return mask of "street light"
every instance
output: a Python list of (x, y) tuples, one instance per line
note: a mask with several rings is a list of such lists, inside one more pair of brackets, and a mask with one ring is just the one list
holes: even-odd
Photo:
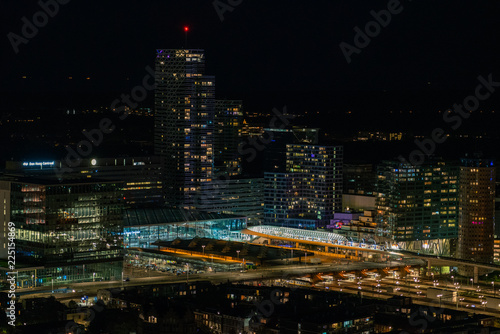
[(237, 257), (239, 262), (239, 256), (240, 250), (235, 251), (237, 252)]
[(203, 253), (203, 257), (205, 253), (204, 250), (206, 246), (207, 245), (202, 245)]

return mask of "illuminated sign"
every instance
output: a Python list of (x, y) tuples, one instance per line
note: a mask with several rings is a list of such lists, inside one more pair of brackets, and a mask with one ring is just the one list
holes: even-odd
[(55, 161), (44, 161), (40, 162), (23, 162), (23, 167), (54, 167), (55, 165)]

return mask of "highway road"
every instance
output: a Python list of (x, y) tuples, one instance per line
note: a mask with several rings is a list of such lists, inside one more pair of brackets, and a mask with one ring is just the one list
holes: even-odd
[(340, 264), (334, 263), (326, 264), (304, 265), (285, 265), (261, 268), (257, 270), (250, 270), (246, 272), (224, 272), (182, 275), (178, 276), (172, 275), (166, 275), (150, 277), (132, 278), (126, 282), (120, 281), (98, 282), (72, 283), (56, 286), (53, 289), (64, 287), (75, 291), (75, 293), (52, 293), (51, 287), (43, 287), (19, 289), (17, 291), (21, 298), (44, 297), (53, 295), (57, 298), (71, 299), (78, 299), (85, 295), (90, 296), (96, 295), (99, 289), (127, 287), (145, 285), (153, 285), (173, 283), (200, 281), (209, 281), (213, 283), (246, 281), (275, 279), (304, 276), (308, 274), (312, 274), (325, 272), (358, 271), (365, 269), (382, 269), (388, 266), (396, 267), (408, 265), (422, 265), (422, 261), (416, 260), (399, 262), (393, 261), (389, 263), (357, 262), (346, 264)]
[[(68, 284), (63, 286), (75, 292), (67, 293), (54, 293), (45, 287), (26, 289), (19, 289), (17, 293), (29, 293), (19, 298), (47, 297), (53, 295), (62, 302), (73, 300), (79, 301), (83, 296), (96, 296), (99, 289), (127, 287), (137, 286), (202, 281), (209, 281), (215, 284), (224, 282), (253, 281), (260, 281), (265, 284), (275, 284), (299, 277), (305, 277), (311, 274), (320, 273), (330, 273), (344, 271), (358, 272), (364, 269), (373, 269), (391, 267), (396, 268), (411, 264), (416, 265), (423, 264), (418, 260), (411, 261), (394, 261), (390, 263), (357, 262), (348, 264), (286, 265), (264, 268), (242, 272), (228, 272), (209, 273), (188, 275), (184, 274), (180, 276), (170, 275), (151, 277), (134, 278), (129, 281), (92, 282)], [(481, 306), (481, 299), (477, 296), (493, 296), (492, 287), (476, 285), (472, 286), (462, 286), (457, 282), (436, 280), (432, 277), (413, 276), (409, 274), (404, 278), (396, 278), (390, 275), (383, 278), (379, 277), (356, 278), (352, 280), (339, 280), (330, 275), (324, 275), (325, 281), (316, 283), (314, 289), (325, 289), (356, 294), (360, 292), (365, 296), (386, 299), (396, 295), (411, 296), (416, 304), (437, 307), (441, 305), (449, 308), (493, 316), (498, 316), (498, 312)], [(460, 286), (459, 304), (446, 300), (438, 301), (426, 298), (426, 290), (431, 287), (453, 289), (454, 286)], [(496, 296), (500, 295), (495, 291)]]

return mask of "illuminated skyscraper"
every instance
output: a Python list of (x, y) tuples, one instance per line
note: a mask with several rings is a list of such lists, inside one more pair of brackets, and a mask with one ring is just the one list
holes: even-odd
[[(481, 159), (463, 159), (460, 169), (460, 195), (459, 228), (458, 257), (463, 259), (472, 260), (478, 262), (489, 263), (493, 263), (494, 233), (495, 191), (495, 169), (491, 160)], [(471, 275), (473, 268), (467, 267), (459, 268), (462, 275)], [(486, 273), (479, 268), (479, 275)]]
[(241, 174), (241, 157), (238, 152), (238, 146), (242, 139), (242, 129), (243, 121), (242, 100), (215, 100), (215, 107), (214, 145), (214, 173), (222, 175), (233, 176)]
[(335, 211), (342, 211), (342, 176), (343, 150), (341, 146), (325, 146), (292, 144), (286, 146), (286, 173), (272, 172), (265, 172), (265, 204), (264, 215), (266, 224), (291, 227), (308, 228), (315, 228), (327, 225), (333, 218)]
[(300, 185), (301, 191), (299, 195), (299, 205), (301, 208), (301, 216), (314, 218), (323, 223), (319, 225), (327, 224), (333, 217), (335, 211), (340, 212), (342, 209), (342, 185), (343, 150), (341, 146), (331, 146), (303, 145), (293, 144), (287, 146), (287, 151), (286, 156), (287, 172), (296, 173), (300, 174)]
[(199, 192), (203, 183), (211, 181), (213, 170), (213, 143), (215, 100), (214, 96), (215, 90), (214, 76), (204, 76), (204, 51), (197, 49), (159, 49), (156, 56), (155, 67), (156, 78), (155, 103), (155, 154), (161, 157), (163, 170), (163, 186), (166, 203), (171, 206), (194, 207), (195, 197)]

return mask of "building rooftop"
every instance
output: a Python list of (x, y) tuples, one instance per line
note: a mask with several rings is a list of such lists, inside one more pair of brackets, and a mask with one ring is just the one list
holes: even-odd
[(97, 178), (81, 179), (62, 180), (56, 177), (56, 175), (52, 176), (48, 176), (32, 177), (16, 175), (9, 174), (0, 175), (0, 181), (4, 181), (18, 183), (34, 184), (38, 185), (55, 186), (62, 186), (71, 185), (88, 184), (111, 183), (121, 183), (124, 181), (118, 180), (105, 180)]

